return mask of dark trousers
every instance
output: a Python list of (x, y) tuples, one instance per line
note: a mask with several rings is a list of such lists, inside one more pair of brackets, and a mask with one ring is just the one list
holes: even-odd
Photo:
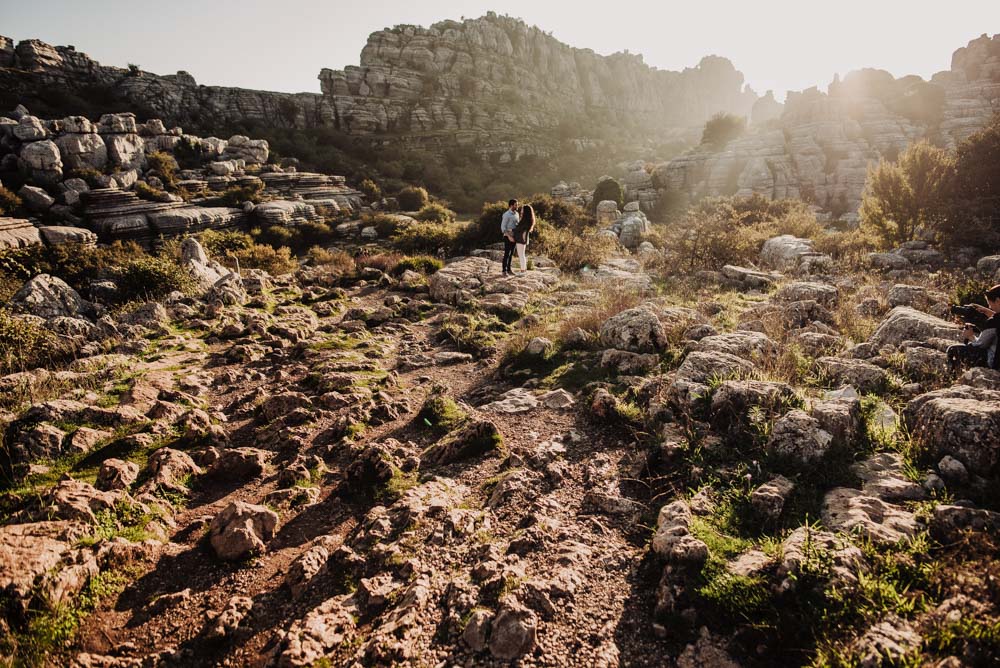
[(516, 248), (516, 244), (505, 237), (504, 240), (504, 254), (502, 263), (503, 271), (509, 272), (512, 271), (512, 261)]
[(986, 349), (968, 345), (961, 344), (949, 346), (947, 350), (947, 355), (949, 366), (953, 371), (963, 367), (983, 367), (987, 366), (988, 357)]

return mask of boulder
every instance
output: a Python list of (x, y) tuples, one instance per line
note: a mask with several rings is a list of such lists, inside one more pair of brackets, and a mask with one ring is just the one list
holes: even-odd
[(851, 385), (863, 393), (879, 393), (887, 386), (889, 374), (882, 368), (861, 360), (837, 357), (821, 357), (816, 360), (817, 367), (825, 376), (837, 385)]
[(920, 395), (909, 402), (903, 412), (903, 419), (914, 438), (930, 451), (931, 455), (937, 459), (949, 454), (965, 465), (970, 472), (976, 475), (988, 475), (1000, 461), (1000, 440), (997, 436), (1000, 432), (1000, 392), (959, 385)]
[(708, 384), (713, 379), (731, 379), (752, 373), (754, 369), (753, 364), (744, 359), (727, 353), (694, 351), (688, 354), (677, 371), (669, 390), (671, 400), (683, 407), (688, 407), (699, 397), (707, 396), (709, 388)]
[(11, 303), (15, 310), (48, 319), (59, 316), (93, 315), (93, 305), (82, 299), (78, 293), (61, 279), (47, 274), (39, 274), (25, 283), (12, 298)]
[(669, 562), (688, 564), (701, 564), (709, 557), (709, 551), (707, 545), (689, 533), (689, 528), (692, 518), (691, 509), (685, 501), (677, 500), (662, 507), (658, 515), (657, 528), (651, 544), (653, 552)]
[(723, 353), (747, 359), (773, 358), (778, 354), (779, 346), (765, 334), (759, 332), (743, 330), (708, 336), (701, 339), (692, 346), (692, 350), (713, 353)]
[(359, 612), (353, 596), (341, 595), (330, 599), (313, 609), (303, 618), (293, 623), (285, 635), (277, 662), (278, 668), (302, 668), (316, 665), (318, 661), (350, 639)]
[(788, 302), (794, 302), (808, 300), (815, 301), (827, 307), (835, 305), (838, 299), (838, 291), (836, 287), (824, 283), (799, 281), (785, 284), (772, 296), (773, 301)]
[(267, 541), (273, 539), (278, 523), (278, 515), (264, 506), (253, 505), (240, 501), (231, 503), (222, 511), (213, 518), (209, 528), (209, 541), (217, 556), (225, 560), (236, 560), (243, 559), (263, 550)]
[(898, 306), (893, 308), (868, 341), (879, 347), (888, 346), (897, 348), (905, 341), (911, 340), (922, 341), (933, 338), (944, 338), (956, 340), (959, 331), (957, 326), (949, 322), (906, 306)]
[(825, 526), (834, 531), (849, 533), (856, 531), (876, 542), (890, 544), (913, 537), (920, 528), (913, 513), (859, 490), (847, 488), (835, 488), (826, 494), (821, 515)]
[(18, 157), (18, 166), (21, 172), (37, 183), (47, 185), (54, 185), (63, 179), (63, 162), (57, 145), (49, 140), (31, 142), (23, 147)]
[(538, 623), (535, 613), (511, 597), (507, 597), (501, 604), (500, 608), (492, 621), (489, 642), (489, 649), (493, 657), (505, 661), (513, 661), (531, 652), (535, 646)]
[(778, 382), (748, 380), (725, 380), (717, 387), (712, 396), (711, 406), (712, 424), (721, 433), (740, 436), (747, 430), (752, 413), (759, 413), (765, 418), (780, 414), (797, 401), (796, 392), (789, 384)]
[(751, 506), (758, 516), (771, 521), (777, 520), (781, 515), (785, 501), (794, 489), (794, 483), (782, 476), (778, 475), (755, 489), (750, 495)]
[(796, 268), (802, 257), (813, 253), (811, 240), (795, 237), (791, 235), (782, 235), (766, 240), (761, 249), (759, 257), (761, 264), (778, 270), (783, 271)]
[(644, 305), (623, 311), (605, 321), (600, 330), (600, 340), (605, 347), (639, 353), (658, 352), (668, 345), (666, 334), (660, 320), (650, 306)]
[(102, 137), (95, 133), (63, 134), (55, 140), (66, 170), (93, 169), (103, 173), (107, 165), (108, 159), (107, 147)]
[(110, 458), (102, 462), (95, 484), (98, 489), (106, 491), (128, 489), (134, 483), (138, 476), (139, 468), (135, 463), (114, 458)]
[(805, 464), (818, 461), (826, 454), (832, 440), (832, 435), (821, 428), (818, 420), (798, 408), (787, 413), (774, 423), (767, 444), (768, 450), (798, 463)]
[(17, 192), (26, 206), (33, 211), (43, 213), (49, 210), (55, 202), (55, 199), (44, 190), (35, 186), (25, 185)]

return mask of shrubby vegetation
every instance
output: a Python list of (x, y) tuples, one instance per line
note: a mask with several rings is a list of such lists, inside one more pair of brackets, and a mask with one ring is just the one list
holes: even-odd
[(416, 214), (416, 218), (421, 221), (440, 223), (448, 223), (455, 220), (455, 213), (446, 207), (439, 203), (429, 203), (422, 206)]
[(755, 261), (762, 245), (767, 239), (780, 234), (791, 234), (802, 237), (815, 237), (823, 230), (806, 203), (796, 200), (770, 200), (758, 194), (747, 198), (722, 197), (705, 199), (689, 209), (682, 219), (664, 229), (664, 245), (677, 255), (681, 266), (691, 269), (718, 269), (726, 264), (744, 264)]
[(624, 206), (624, 192), (620, 182), (614, 178), (608, 177), (600, 179), (595, 188), (591, 205), (591, 210), (595, 211), (598, 204), (602, 201), (608, 200), (615, 201), (620, 209)]
[(877, 166), (870, 169), (861, 208), (862, 226), (877, 238), (884, 248), (914, 239), (919, 235), (932, 236), (944, 244), (956, 246), (969, 245), (987, 248), (1000, 244), (1000, 224), (996, 212), (1000, 197), (1000, 115), (996, 115), (985, 129), (973, 135), (959, 146), (955, 156), (924, 142), (914, 143), (893, 162), (882, 160)]
[(55, 336), (43, 327), (15, 317), (4, 308), (0, 308), (0, 376), (43, 366), (51, 360), (57, 349)]
[(427, 190), (421, 187), (408, 186), (399, 191), (396, 198), (401, 209), (405, 211), (416, 211), (421, 209), (428, 204), (429, 198)]
[(729, 142), (743, 135), (746, 130), (746, 118), (723, 112), (719, 112), (707, 121), (703, 130), (701, 144), (710, 146), (714, 148), (720, 148)]
[(8, 215), (12, 213), (20, 207), (22, 203), (21, 199), (13, 192), (0, 184), (0, 216), (4, 215)]

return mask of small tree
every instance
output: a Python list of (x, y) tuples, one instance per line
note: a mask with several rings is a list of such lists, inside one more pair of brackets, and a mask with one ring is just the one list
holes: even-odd
[(716, 148), (721, 148), (730, 141), (743, 135), (746, 129), (746, 118), (737, 115), (719, 112), (707, 121), (704, 128), (701, 143)]
[(620, 183), (614, 178), (609, 176), (601, 178), (598, 182), (594, 191), (591, 207), (594, 212), (601, 201), (612, 200), (616, 202), (620, 210), (624, 204), (624, 192)]
[(420, 209), (428, 203), (429, 197), (426, 189), (419, 187), (409, 186), (402, 189), (397, 196), (397, 200), (401, 209), (407, 211), (416, 211)]
[(862, 226), (876, 235), (885, 246), (897, 245), (913, 239), (918, 228), (937, 228), (948, 215), (955, 170), (954, 160), (943, 150), (922, 141), (911, 145), (900, 156), (897, 162), (881, 160), (878, 165), (869, 169), (860, 211)]
[(955, 166), (954, 212), (951, 218), (946, 222), (941, 231), (943, 239), (957, 245), (976, 245), (986, 247), (994, 247), (1000, 244), (1000, 168), (1000, 114), (996, 114), (984, 130), (972, 135), (958, 147)]
[(382, 197), (382, 191), (376, 182), (371, 179), (366, 178), (359, 184), (359, 189), (365, 196), (369, 202), (378, 202)]

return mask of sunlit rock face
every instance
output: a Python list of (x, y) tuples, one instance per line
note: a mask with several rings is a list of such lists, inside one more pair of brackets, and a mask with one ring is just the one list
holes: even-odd
[(711, 56), (680, 73), (647, 67), (640, 55), (621, 53), (605, 56), (563, 44), (545, 32), (516, 19), (491, 13), (478, 19), (439, 22), (428, 28), (401, 26), (372, 33), (357, 65), (340, 70), (323, 69), (319, 75), (321, 93), (292, 94), (200, 85), (186, 72), (162, 76), (138, 70), (104, 66), (72, 47), (52, 46), (34, 39), (14, 44), (0, 37), (0, 61), (17, 67), (18, 73), (6, 72), (11, 88), (36, 89), (41, 85), (82, 89), (95, 85), (111, 87), (138, 109), (147, 109), (170, 124), (195, 127), (250, 121), (277, 127), (332, 127), (350, 134), (374, 137), (389, 132), (399, 147), (473, 145), (483, 155), (504, 163), (529, 155), (550, 155), (567, 138), (588, 146), (588, 131), (625, 141), (667, 140), (694, 131), (718, 110), (747, 116), (758, 96), (744, 85), (744, 77), (727, 59)]
[(694, 198), (703, 196), (760, 194), (771, 198), (803, 197), (829, 217), (855, 222), (868, 166), (883, 157), (893, 159), (913, 141), (925, 138), (950, 149), (986, 125), (1000, 99), (1000, 34), (991, 38), (984, 35), (954, 53), (951, 69), (934, 75), (929, 82), (912, 75), (898, 79), (883, 70), (866, 69), (850, 73), (843, 80), (835, 79), (825, 93), (815, 88), (796, 93), (790, 92), (780, 113), (776, 102), (763, 96), (754, 105), (750, 132), (719, 149), (701, 147), (660, 166), (652, 173), (657, 189), (680, 191)]

